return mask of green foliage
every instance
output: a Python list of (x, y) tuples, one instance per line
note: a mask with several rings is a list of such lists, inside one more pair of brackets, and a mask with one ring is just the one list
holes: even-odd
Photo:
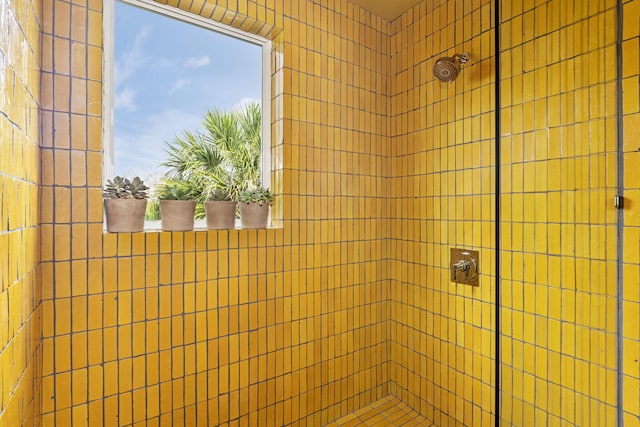
[(148, 201), (145, 213), (145, 220), (160, 220), (161, 218), (160, 208), (158, 200), (153, 199)]
[(103, 192), (103, 197), (107, 199), (144, 199), (148, 198), (147, 190), (149, 189), (140, 178), (136, 176), (131, 180), (117, 175), (113, 180), (108, 180)]
[(244, 203), (257, 203), (261, 205), (271, 203), (276, 196), (272, 193), (268, 190), (270, 189), (259, 186), (257, 186), (252, 188), (244, 190), (240, 192), (238, 198), (239, 202)]
[(255, 186), (260, 183), (261, 149), (261, 126), (262, 118), (260, 104), (254, 103), (246, 106), (242, 111), (236, 112), (207, 111), (203, 120), (204, 131), (192, 132), (187, 130), (180, 136), (176, 136), (174, 140), (166, 143), (167, 160), (163, 165), (167, 170), (167, 178), (189, 182), (197, 195), (196, 200), (201, 203), (207, 200), (217, 200), (224, 192), (232, 199), (236, 199), (241, 189)]
[(214, 189), (209, 195), (208, 200), (215, 201), (232, 201), (233, 199), (232, 194), (228, 191), (224, 189), (220, 188), (216, 189)]
[(195, 215), (195, 219), (204, 219), (206, 218), (206, 214), (205, 210), (204, 205), (203, 205), (199, 203), (197, 205), (196, 203)]
[(156, 195), (159, 200), (193, 200), (198, 196), (196, 188), (190, 182), (183, 180), (164, 179), (156, 188)]

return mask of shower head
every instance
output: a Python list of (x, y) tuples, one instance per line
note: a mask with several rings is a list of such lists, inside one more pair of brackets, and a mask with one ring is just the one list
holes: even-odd
[(439, 80), (445, 82), (450, 82), (456, 79), (460, 71), (461, 65), (469, 61), (469, 53), (463, 53), (461, 54), (456, 54), (452, 57), (443, 57), (438, 59), (434, 65), (434, 76)]

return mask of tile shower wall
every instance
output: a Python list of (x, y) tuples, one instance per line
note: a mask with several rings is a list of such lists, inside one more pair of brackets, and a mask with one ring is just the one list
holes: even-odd
[[(495, 308), (494, 278), (495, 254), (495, 208), (494, 104), (493, 4), (490, 0), (460, 1), (436, 0), (422, 3), (393, 23), (391, 36), (392, 66), (391, 105), (392, 165), (390, 190), (396, 204), (391, 232), (390, 251), (393, 260), (390, 297), (390, 392), (439, 426), (486, 426), (494, 424)], [(451, 283), (448, 265), (451, 247), (480, 250), (480, 287)], [(471, 58), (454, 83), (443, 83), (434, 79), (432, 67), (437, 58), (463, 52), (470, 52)]]
[(625, 199), (623, 239), (623, 324), (621, 330), (623, 338), (623, 353), (622, 357), (623, 389), (622, 403), (624, 426), (640, 425), (640, 334), (638, 325), (640, 325), (640, 215), (640, 133), (640, 41), (640, 0), (623, 1), (622, 44), (622, 93), (624, 178), (623, 182)]
[[(277, 66), (274, 181), (281, 196), (275, 210), (280, 230), (103, 235), (101, 220), (101, 2), (45, 0), (42, 20), (38, 3), (0, 1), (3, 36), (0, 40), (0, 278), (2, 392), (0, 425), (40, 425), (75, 425), (113, 425), (322, 424), (391, 392), (440, 425), (491, 425), (493, 394), (493, 212), (493, 10), (487, 0), (425, 2), (390, 25), (345, 2), (196, 2), (184, 7), (236, 26), (265, 21), (264, 34), (283, 33), (275, 39)], [(614, 2), (503, 2), (502, 119), (502, 323), (502, 423), (509, 425), (610, 425), (615, 417), (615, 220), (609, 202), (615, 188), (615, 150)], [(625, 175), (623, 325), (623, 408), (625, 425), (637, 425), (640, 416), (638, 338), (640, 264), (637, 160), (640, 1), (623, 1), (623, 99)], [(481, 288), (452, 285), (448, 280), (448, 248), (453, 245), (481, 249)], [(435, 58), (466, 50), (473, 56), (455, 84), (434, 82), (430, 69)], [(40, 61), (43, 67), (41, 130), (38, 126)], [(38, 140), (41, 144), (41, 195), (38, 199)], [(391, 209), (385, 200), (389, 195), (399, 204)]]
[[(616, 423), (617, 310), (616, 269), (617, 262), (616, 212), (613, 203), (617, 183), (616, 82), (616, 1), (560, 2), (501, 1), (501, 151), (501, 326), (501, 421), (507, 425), (551, 425), (610, 426)], [(637, 330), (637, 316), (634, 322), (623, 327)]]
[(41, 315), (39, 273), (38, 185), (39, 181), (38, 156), (38, 113), (40, 94), (39, 76), (41, 9), (40, 2), (0, 0), (0, 373), (0, 426), (39, 425), (40, 402), (41, 336)]
[[(616, 190), (616, 104), (615, 1), (557, 2), (503, 1), (501, 7), (501, 199), (501, 384), (501, 422), (506, 425), (614, 425), (616, 414), (616, 258), (616, 213), (611, 201)], [(494, 292), (493, 189), (494, 176), (493, 130), (493, 11), (488, 2), (435, 1), (416, 7), (392, 25), (392, 75), (397, 76), (391, 87), (392, 145), (392, 190), (398, 202), (391, 234), (392, 269), (390, 391), (440, 425), (492, 425)], [(626, 341), (623, 357), (625, 420), (632, 425), (638, 422), (638, 276), (637, 189), (636, 162), (638, 123), (638, 2), (624, 2), (624, 123), (626, 207), (624, 245), (624, 324), (620, 327)], [(448, 276), (448, 248), (454, 246), (480, 249), (482, 278), (478, 290), (450, 283)], [(472, 58), (454, 84), (435, 83), (430, 71), (436, 58), (469, 50)]]
[(60, 426), (169, 425), (320, 425), (387, 395), (388, 326), (385, 240), (388, 214), (384, 182), (387, 171), (389, 46), (386, 23), (345, 1), (246, 1), (174, 2), (170, 4), (238, 27), (256, 29), (276, 39), (274, 101), (274, 180), (279, 198), (274, 212), (281, 229), (260, 230), (103, 234), (101, 205), (102, 11), (102, 1), (44, 0), (43, 33), (42, 263), (43, 267), (43, 424)]

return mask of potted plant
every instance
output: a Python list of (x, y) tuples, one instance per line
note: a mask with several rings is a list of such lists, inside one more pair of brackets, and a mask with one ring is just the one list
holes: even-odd
[(275, 196), (269, 189), (261, 186), (246, 189), (240, 192), (237, 199), (240, 203), (240, 212), (242, 228), (265, 228), (267, 225), (270, 205)]
[(196, 204), (192, 188), (187, 181), (166, 179), (157, 187), (157, 197), (159, 201), (161, 218), (161, 224), (162, 230), (169, 231), (184, 231), (193, 230)]
[(108, 232), (138, 232), (144, 230), (144, 219), (147, 202), (148, 193), (147, 192), (148, 188), (139, 177), (135, 177), (131, 180), (117, 175), (113, 180), (108, 180), (103, 192)]
[(235, 225), (236, 210), (237, 204), (233, 197), (231, 192), (223, 188), (219, 188), (210, 192), (207, 199), (204, 204), (206, 215), (207, 229), (233, 229)]

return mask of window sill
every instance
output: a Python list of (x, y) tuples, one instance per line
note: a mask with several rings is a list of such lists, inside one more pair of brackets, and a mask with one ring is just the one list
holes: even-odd
[[(242, 228), (241, 221), (238, 217), (235, 223), (235, 227), (230, 229), (207, 229), (206, 220), (195, 220), (193, 229), (189, 230), (179, 231), (181, 232), (204, 231), (220, 231), (243, 230), (266, 230), (281, 229), (282, 227), (271, 224), (264, 228)], [(162, 230), (160, 220), (145, 220), (144, 228), (141, 232), (143, 233), (148, 232), (165, 232), (170, 233), (175, 231), (170, 231)], [(106, 226), (106, 222), (103, 223), (103, 233), (108, 234), (118, 234), (118, 232), (107, 232)]]

